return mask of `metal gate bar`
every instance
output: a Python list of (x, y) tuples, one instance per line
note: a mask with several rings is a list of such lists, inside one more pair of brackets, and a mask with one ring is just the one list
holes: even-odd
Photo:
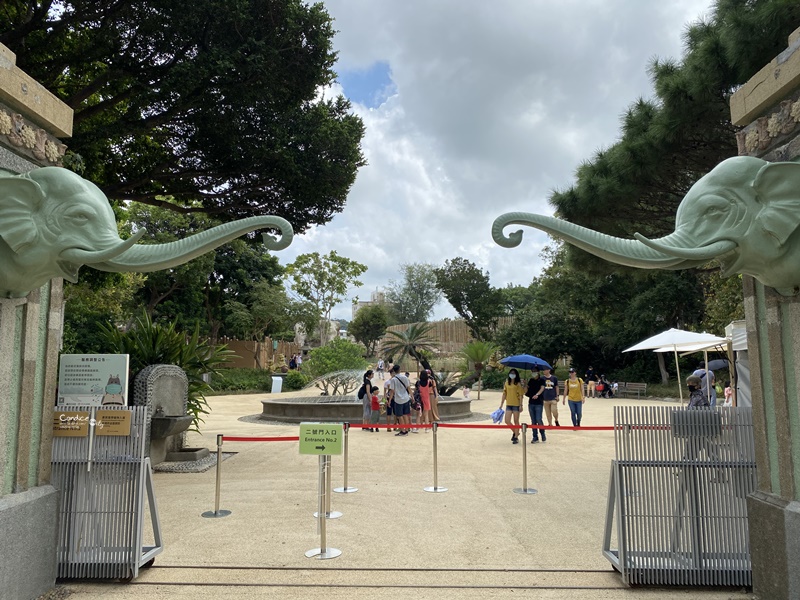
[[(84, 437), (55, 437), (53, 441), (52, 483), (60, 492), (60, 519), (57, 554), (59, 578), (131, 579), (137, 577), (140, 568), (163, 550), (160, 524), (149, 457), (145, 457), (146, 429), (149, 416), (148, 407), (103, 407), (103, 410), (125, 410), (131, 412), (131, 431), (129, 436), (103, 436), (91, 435)], [(154, 546), (143, 546), (144, 497), (146, 492), (153, 529)], [(70, 407), (70, 410), (90, 412), (94, 416), (92, 407)]]
[[(677, 409), (669, 407), (615, 407), (614, 416), (616, 460), (612, 462), (603, 548), (603, 553), (628, 584), (677, 585), (751, 586), (752, 582), (746, 503), (746, 496), (756, 489), (756, 470), (751, 408)], [(614, 532), (618, 549), (611, 549)]]

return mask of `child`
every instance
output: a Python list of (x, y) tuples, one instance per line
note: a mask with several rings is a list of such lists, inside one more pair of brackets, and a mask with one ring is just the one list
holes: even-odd
[[(397, 421), (393, 413), (393, 401), (388, 397), (389, 385), (392, 378), (385, 380), (383, 388), (384, 395), (384, 399), (386, 410), (386, 414), (387, 428), (387, 432), (392, 432), (393, 430), (390, 425)], [(390, 363), (391, 366), (391, 360)], [(391, 367), (390, 370), (391, 373)]]
[[(371, 414), (370, 423), (374, 425), (378, 424), (381, 412), (381, 406), (380, 401), (378, 396), (380, 389), (376, 386), (371, 387)], [(380, 430), (377, 428), (371, 428), (370, 431), (378, 432)]]
[(469, 400), (470, 396), (470, 389), (468, 385), (464, 385), (462, 392), (465, 399)]
[(731, 382), (726, 380), (724, 390), (724, 402), (723, 407), (729, 407), (733, 406), (733, 391), (731, 386)]

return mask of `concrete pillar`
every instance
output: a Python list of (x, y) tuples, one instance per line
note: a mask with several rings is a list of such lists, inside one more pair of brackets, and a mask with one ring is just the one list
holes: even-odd
[[(744, 294), (751, 376), (753, 412), (758, 472), (758, 490), (748, 498), (748, 509), (754, 592), (758, 597), (774, 599), (800, 599), (800, 492), (800, 296), (783, 296), (748, 276), (744, 276)], [(734, 94), (731, 100), (732, 122), (744, 128), (737, 134), (739, 154), (758, 157), (770, 161), (792, 161), (800, 158), (800, 28), (789, 37), (789, 47)]]
[[(54, 279), (24, 298), (0, 299), (0, 598), (12, 600), (25, 600), (35, 598), (51, 589), (56, 579), (56, 549), (59, 512), (57, 491), (50, 485), (53, 410), (57, 383), (57, 366), (63, 326), (63, 288), (61, 279)], [(72, 110), (15, 66), (16, 56), (0, 44), (0, 168), (15, 172), (24, 172), (38, 167), (58, 164), (65, 147), (55, 136), (70, 137), (72, 126)]]

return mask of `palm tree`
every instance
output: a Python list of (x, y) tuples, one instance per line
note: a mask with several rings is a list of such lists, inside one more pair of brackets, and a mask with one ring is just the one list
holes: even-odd
[(419, 371), (420, 362), (425, 369), (430, 369), (430, 365), (420, 351), (429, 351), (435, 348), (434, 341), (429, 337), (434, 324), (428, 323), (418, 323), (410, 325), (404, 332), (387, 331), (387, 338), (383, 340), (382, 349), (385, 355), (394, 356), (398, 364), (408, 354), (417, 361), (417, 371)]
[(474, 368), (477, 373), (477, 377), (480, 384), (479, 386), (477, 399), (480, 400), (480, 392), (482, 387), (481, 376), (486, 362), (488, 362), (498, 349), (496, 345), (490, 342), (482, 341), (473, 341), (464, 346), (461, 351), (461, 355), (470, 363), (474, 365)]

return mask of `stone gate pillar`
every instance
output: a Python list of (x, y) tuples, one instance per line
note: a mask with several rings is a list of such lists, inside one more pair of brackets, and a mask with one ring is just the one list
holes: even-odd
[[(745, 309), (751, 370), (752, 398), (758, 472), (758, 489), (748, 500), (748, 508), (754, 591), (759, 597), (774, 599), (800, 599), (800, 454), (800, 295), (783, 296), (749, 276), (744, 276)], [(800, 28), (789, 37), (789, 47), (734, 94), (731, 100), (732, 122), (744, 128), (737, 134), (739, 154), (758, 157), (771, 162), (800, 160)], [(794, 193), (800, 199), (800, 188)]]
[[(52, 420), (63, 319), (62, 279), (55, 279), (23, 298), (0, 299), (0, 596), (14, 600), (35, 598), (53, 587), (56, 575), (56, 538), (58, 519), (58, 497), (50, 482)], [(65, 148), (56, 137), (70, 137), (72, 129), (72, 110), (15, 66), (15, 55), (0, 44), (0, 169), (16, 172), (24, 172), (40, 166), (59, 165)]]

